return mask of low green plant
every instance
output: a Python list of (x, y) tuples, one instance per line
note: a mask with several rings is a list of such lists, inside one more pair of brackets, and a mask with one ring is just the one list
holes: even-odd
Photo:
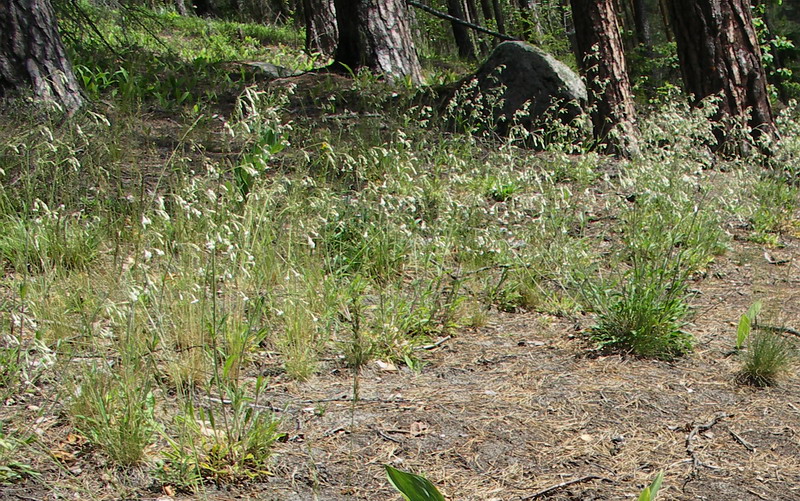
[(13, 437), (4, 432), (2, 423), (0, 421), (0, 485), (10, 484), (24, 479), (30, 477), (36, 477), (40, 474), (29, 464), (19, 460), (19, 456), (20, 448), (28, 443), (32, 440), (21, 440)]
[(121, 466), (129, 466), (137, 463), (144, 459), (146, 449), (152, 442), (157, 426), (154, 415), (155, 411), (155, 399), (149, 380), (139, 376), (132, 370), (123, 370), (117, 373), (112, 373), (104, 369), (91, 368), (83, 375), (83, 380), (77, 388), (71, 403), (70, 410), (76, 429), (104, 451), (111, 460)]
[(406, 365), (410, 370), (416, 374), (421, 374), (423, 369), (426, 364), (425, 360), (409, 355), (404, 355), (404, 361)]
[(774, 246), (780, 245), (780, 234), (789, 228), (793, 220), (798, 203), (799, 188), (779, 178), (768, 177), (755, 184), (755, 197), (758, 203), (750, 219), (753, 233), (751, 239), (756, 242)]
[[(274, 442), (282, 436), (278, 431), (279, 422), (273, 416), (271, 411), (264, 410), (260, 405), (258, 389), (255, 397), (247, 397), (239, 387), (229, 391), (230, 399), (230, 410), (220, 409), (217, 416), (211, 411), (202, 412), (200, 416), (205, 416), (212, 430), (216, 430), (222, 433), (215, 433), (210, 447), (206, 449), (205, 454), (199, 465), (202, 477), (220, 483), (261, 478), (270, 475), (268, 464)], [(227, 412), (227, 417), (221, 416)]]
[(655, 250), (653, 246), (648, 245), (641, 248), (635, 247), (632, 252), (630, 267), (615, 283), (589, 286), (598, 315), (597, 324), (592, 330), (592, 336), (602, 349), (629, 352), (641, 357), (669, 359), (687, 353), (692, 347), (692, 338), (684, 329), (689, 309), (687, 302), (689, 270), (684, 269), (680, 250), (676, 254), (670, 249)]
[(392, 486), (400, 492), (407, 501), (444, 501), (444, 497), (433, 484), (424, 477), (400, 470), (384, 464), (388, 479)]
[(741, 316), (737, 329), (737, 337), (735, 347), (737, 351), (741, 350), (745, 342), (750, 335), (752, 327), (756, 322), (762, 307), (762, 301), (758, 300), (749, 307), (746, 313)]
[(710, 249), (699, 237), (702, 212), (697, 209), (689, 216), (681, 217), (672, 227), (670, 218), (657, 208), (664, 206), (661, 202), (654, 205), (648, 201), (638, 202), (629, 214), (621, 257), (626, 268), (617, 279), (609, 284), (601, 280), (599, 284), (591, 285), (591, 300), (598, 313), (597, 325), (592, 329), (592, 336), (601, 348), (631, 353), (648, 358), (671, 359), (689, 352), (692, 348), (692, 336), (683, 329), (690, 311), (688, 304), (688, 282), (693, 273), (708, 262)]
[(343, 323), (347, 324), (350, 334), (349, 339), (341, 343), (346, 365), (357, 372), (368, 362), (375, 352), (375, 342), (363, 326), (364, 315), (363, 295), (366, 285), (362, 278), (357, 276), (353, 278), (348, 288), (345, 300), (347, 304), (342, 306), (340, 314)]
[(42, 271), (55, 268), (70, 270), (77, 269), (85, 269), (97, 255), (100, 241), (100, 236), (94, 221), (83, 219), (79, 217), (60, 214), (58, 210), (51, 210), (44, 204), (40, 202), (37, 217), (30, 220), (15, 216), (9, 217), (0, 222), (0, 260), (5, 261), (18, 270), (27, 270)]
[(682, 355), (691, 350), (692, 344), (692, 337), (684, 331), (685, 319), (689, 312), (686, 300), (687, 292), (684, 277), (664, 277), (664, 270), (649, 267), (632, 270), (614, 290), (604, 291), (600, 296), (598, 321), (592, 332), (593, 338), (601, 348), (632, 353), (640, 357), (669, 359)]
[(737, 377), (741, 382), (755, 386), (762, 387), (775, 385), (782, 374), (787, 371), (794, 357), (794, 344), (784, 336), (772, 329), (760, 328), (749, 339), (747, 350), (743, 351), (743, 366)]
[(521, 187), (516, 181), (504, 181), (500, 179), (490, 178), (487, 183), (486, 193), (487, 197), (497, 202), (507, 202), (516, 194), (520, 192)]
[(661, 487), (663, 480), (664, 474), (662, 470), (656, 477), (651, 484), (644, 489), (640, 494), (638, 501), (654, 501)]
[(0, 347), (0, 395), (4, 396), (12, 391), (13, 387), (20, 381), (21, 373), (23, 369), (22, 349), (17, 342), (17, 345)]
[(271, 410), (262, 405), (260, 397), (266, 385), (266, 380), (260, 378), (256, 381), (253, 396), (248, 396), (243, 385), (232, 383), (227, 385), (223, 399), (214, 400), (215, 404), (207, 408), (196, 410), (190, 407), (186, 414), (177, 419), (182, 429), (179, 438), (166, 437), (170, 446), (159, 463), (157, 474), (165, 482), (184, 488), (195, 489), (201, 484), (207, 482), (222, 484), (252, 480), (270, 475), (269, 464), (274, 443), (284, 435), (278, 431), (280, 423), (274, 416)]

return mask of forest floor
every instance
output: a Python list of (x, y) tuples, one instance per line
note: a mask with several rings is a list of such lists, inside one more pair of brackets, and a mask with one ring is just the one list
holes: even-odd
[[(90, 499), (335, 501), (400, 499), (385, 477), (384, 464), (426, 476), (448, 499), (493, 501), (634, 499), (663, 470), (665, 479), (658, 500), (800, 500), (800, 385), (794, 365), (773, 386), (758, 388), (739, 381), (742, 354), (733, 351), (740, 317), (758, 299), (765, 307), (757, 322), (794, 341), (800, 329), (800, 236), (797, 231), (797, 188), (759, 165), (716, 159), (693, 133), (709, 133), (706, 118), (676, 116), (669, 103), (641, 125), (650, 142), (644, 158), (628, 162), (594, 154), (539, 153), (498, 142), (461, 138), (395, 108), (438, 104), (434, 89), (403, 102), (403, 92), (373, 78), (309, 73), (267, 85), (257, 78), (261, 90), (292, 89), (290, 95), (269, 94), (234, 120), (243, 83), (224, 77), (230, 89), (192, 107), (158, 109), (152, 96), (135, 95), (108, 108), (111, 126), (86, 136), (31, 134), (25, 148), (3, 145), (4, 199), (23, 201), (2, 217), (0, 245), (5, 273), (0, 282), (0, 356), (7, 366), (0, 374), (5, 399), (0, 412), (0, 500)], [(671, 256), (690, 246), (703, 247), (688, 280), (692, 352), (667, 361), (602, 352), (591, 337), (598, 310), (578, 303), (581, 291), (565, 291), (583, 271), (626, 270), (640, 232)], [(281, 437), (263, 454), (269, 471), (219, 452), (229, 438), (218, 421), (236, 416), (223, 388), (250, 394), (260, 377), (267, 381), (257, 398), (246, 400), (238, 417), (245, 429), (256, 411), (277, 418)], [(105, 434), (119, 425), (142, 431), (141, 457), (126, 466), (112, 460)], [(357, 303), (374, 351), (359, 371), (345, 363), (361, 341), (348, 338)], [(29, 243), (51, 219), (64, 246), (29, 254)], [(85, 235), (98, 237), (91, 258), (79, 259)], [(671, 231), (687, 222), (715, 223), (674, 237)], [(249, 161), (264, 171), (248, 181), (237, 168)], [(52, 214), (32, 202), (49, 194), (55, 192)], [(111, 419), (89, 414), (90, 405), (107, 405)], [(47, 156), (71, 141), (67, 160)], [(114, 398), (86, 398), (96, 386)], [(96, 174), (108, 183), (96, 189), (86, 179)], [(291, 363), (309, 370), (305, 375), (290, 374)], [(31, 200), (16, 192), (33, 185)], [(292, 52), (282, 46), (275, 51), (288, 60)], [(456, 292), (456, 275), (468, 276)], [(376, 297), (390, 306), (379, 313)], [(85, 163), (72, 174), (70, 161)], [(769, 220), (758, 229), (758, 214)], [(143, 423), (121, 422), (130, 415)]]
[(732, 351), (739, 316), (759, 296), (766, 304), (781, 305), (775, 325), (797, 326), (800, 321), (799, 240), (788, 237), (785, 248), (765, 251), (763, 247), (736, 238), (730, 251), (709, 267), (708, 274), (694, 283), (692, 332), (697, 343), (693, 354), (668, 362), (596, 354), (583, 335), (592, 320), (530, 313), (492, 313), (487, 326), (457, 333), (426, 353), (420, 373), (381, 362), (370, 363), (358, 377), (358, 401), (353, 401), (353, 375), (332, 367), (306, 382), (278, 384), (269, 399), (293, 424), (287, 443), (281, 444), (273, 480), (246, 495), (273, 500), (397, 499), (387, 488), (382, 464), (423, 472), (452, 500), (599, 500), (634, 499), (659, 470), (665, 472), (662, 500), (790, 500), (800, 498), (800, 386), (794, 373), (773, 388), (754, 388), (735, 381), (741, 363)]
[[(694, 282), (693, 321), (689, 329), (697, 341), (693, 354), (668, 362), (596, 354), (582, 333), (592, 322), (587, 317), (568, 318), (536, 313), (492, 313), (486, 326), (452, 333), (424, 351), (420, 370), (378, 361), (370, 362), (357, 377), (358, 400), (354, 400), (354, 374), (332, 360), (304, 383), (284, 376), (279, 361), (259, 360), (257, 370), (273, 376), (261, 403), (277, 411), (287, 438), (276, 446), (272, 476), (266, 481), (182, 495), (151, 484), (145, 469), (119, 470), (103, 465), (57, 416), (41, 418), (40, 406), (49, 404), (34, 398), (2, 406), (2, 416), (27, 414), (48, 429), (44, 446), (66, 458), (69, 466), (43, 471), (49, 482), (0, 488), (1, 499), (116, 499), (121, 489), (130, 493), (127, 499), (295, 500), (398, 499), (386, 481), (383, 464), (423, 473), (451, 500), (601, 500), (636, 499), (637, 493), (661, 470), (666, 474), (659, 500), (790, 500), (800, 498), (800, 386), (794, 372), (771, 388), (756, 388), (735, 382), (740, 363), (732, 352), (738, 316), (759, 296), (768, 304), (782, 305), (775, 325), (796, 325), (800, 320), (799, 240), (787, 237), (785, 248), (764, 252), (764, 247), (736, 239), (730, 252), (710, 266), (707, 276)], [(60, 483), (64, 490), (41, 487)]]

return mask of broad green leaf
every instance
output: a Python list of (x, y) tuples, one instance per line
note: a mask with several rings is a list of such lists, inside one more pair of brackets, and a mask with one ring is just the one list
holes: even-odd
[(763, 304), (761, 300), (757, 300), (751, 305), (746, 313), (746, 315), (752, 324), (756, 322), (757, 318), (760, 313)]
[(664, 474), (662, 470), (657, 476), (650, 485), (643, 490), (639, 497), (639, 501), (654, 501), (659, 491), (663, 481), (663, 476)]
[(747, 314), (743, 314), (738, 325), (737, 332), (736, 349), (739, 350), (741, 349), (745, 341), (750, 334), (751, 330), (751, 321)]
[(409, 501), (445, 501), (442, 495), (431, 482), (421, 476), (395, 469), (389, 465), (385, 465), (388, 480)]

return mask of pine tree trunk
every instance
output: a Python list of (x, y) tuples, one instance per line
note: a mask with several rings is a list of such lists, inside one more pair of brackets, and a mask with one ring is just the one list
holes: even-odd
[(485, 20), (488, 21), (494, 18), (491, 0), (480, 0), (481, 4), (481, 9)]
[(578, 56), (582, 70), (587, 81), (588, 93), (595, 138), (612, 151), (625, 155), (634, 155), (638, 153), (637, 130), (635, 124), (635, 112), (618, 20), (613, 5), (613, 0), (571, 0)]
[(302, 2), (305, 19), (306, 34), (305, 47), (307, 52), (318, 52), (326, 56), (330, 57), (334, 55), (338, 38), (338, 33), (336, 19), (335, 9), (333, 0), (303, 0)]
[(647, 4), (646, 0), (632, 0), (632, 6), (635, 28), (636, 28), (637, 42), (649, 51), (652, 49), (652, 35)]
[(335, 0), (335, 6), (339, 37), (339, 41), (335, 54), (334, 69), (346, 66), (354, 71), (364, 67), (376, 72), (398, 78), (408, 78), (415, 83), (422, 83), (422, 74), (412, 35), (409, 8), (404, 0)]
[[(681, 69), (687, 92), (693, 94), (696, 103), (707, 97), (717, 95), (721, 98), (717, 120), (727, 117), (742, 119), (749, 113), (748, 124), (757, 138), (765, 134), (775, 137), (776, 133), (772, 111), (767, 92), (766, 78), (761, 59), (761, 54), (748, 0), (672, 0), (669, 4), (673, 30), (676, 40)], [(726, 129), (725, 125), (714, 128), (720, 147), (725, 147)], [(743, 145), (733, 145), (737, 150)]]
[(465, 4), (466, 10), (467, 15), (466, 20), (475, 24), (481, 24), (478, 12), (477, 6), (474, 0), (465, 0)]
[(497, 31), (504, 34), (506, 33), (505, 28), (504, 16), (499, 0), (493, 0), (493, 5), (494, 17), (496, 21), (497, 27)]
[(33, 91), (34, 99), (56, 103), (68, 114), (74, 113), (83, 103), (78, 84), (66, 54), (58, 32), (54, 12), (48, 0), (2, 0), (0, 4), (0, 98), (5, 98), (17, 94)]
[[(466, 27), (458, 23), (451, 22), (453, 34), (460, 57), (471, 60), (475, 59), (475, 51), (469, 31)], [(464, 10), (460, 0), (447, 0), (448, 14), (461, 20), (465, 20)]]
[(187, 16), (189, 13), (185, 3), (185, 0), (175, 0), (175, 5), (177, 13), (182, 16)]

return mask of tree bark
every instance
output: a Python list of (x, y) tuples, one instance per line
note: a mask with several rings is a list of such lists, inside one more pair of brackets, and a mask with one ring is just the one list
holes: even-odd
[(481, 0), (481, 9), (483, 13), (484, 20), (488, 22), (489, 20), (494, 18), (491, 0)]
[(75, 112), (83, 103), (78, 84), (68, 59), (58, 31), (55, 16), (49, 0), (2, 0), (0, 4), (0, 98), (5, 98), (13, 95), (32, 91), (35, 99), (58, 104), (69, 116)]
[[(672, 28), (676, 39), (681, 70), (687, 92), (693, 94), (695, 103), (714, 95), (720, 96), (719, 110), (714, 118), (719, 121), (727, 117), (741, 120), (749, 114), (748, 123), (752, 130), (753, 137), (758, 138), (765, 134), (775, 137), (776, 133), (772, 111), (768, 96), (765, 73), (762, 64), (761, 53), (753, 22), (748, 0), (673, 0), (669, 3)], [(726, 125), (715, 127), (715, 134), (718, 140), (718, 147), (726, 147)], [(743, 145), (733, 145), (738, 149)]]
[(625, 155), (634, 155), (638, 153), (637, 129), (635, 124), (636, 116), (626, 65), (620, 28), (613, 4), (613, 0), (571, 0), (579, 62), (587, 82), (587, 87), (595, 138), (603, 145), (613, 152)]
[(631, 0), (633, 13), (634, 23), (636, 31), (637, 41), (640, 45), (644, 46), (648, 52), (652, 49), (652, 39), (651, 26), (649, 18), (649, 14), (646, 0)]
[[(471, 60), (475, 60), (475, 49), (469, 31), (465, 26), (455, 22), (451, 22), (451, 26), (460, 57)], [(462, 7), (461, 0), (447, 0), (448, 14), (459, 19), (465, 20), (464, 10)]]
[(466, 13), (467, 15), (466, 20), (473, 23), (477, 24), (481, 24), (481, 21), (479, 17), (477, 6), (474, 0), (465, 0)]
[(187, 16), (189, 13), (184, 0), (175, 0), (175, 5), (177, 13), (182, 16)]
[(494, 16), (497, 26), (497, 31), (501, 33), (506, 33), (505, 27), (504, 14), (501, 7), (499, 0), (493, 0), (492, 2), (493, 6)]
[(305, 20), (306, 33), (305, 48), (307, 52), (318, 52), (328, 57), (333, 56), (335, 52), (338, 38), (338, 33), (335, 9), (333, 0), (302, 0), (303, 9)]
[(670, 17), (668, 13), (669, 9), (665, 4), (670, 0), (658, 0), (659, 11), (661, 15), (661, 18), (667, 42), (671, 43), (674, 39), (672, 27), (671, 22), (669, 18)]
[(421, 83), (423, 79), (420, 65), (413, 39), (408, 6), (404, 0), (334, 0), (339, 36), (339, 41), (335, 54), (334, 70), (345, 66), (355, 71), (363, 67), (395, 78), (408, 78), (414, 83)]

